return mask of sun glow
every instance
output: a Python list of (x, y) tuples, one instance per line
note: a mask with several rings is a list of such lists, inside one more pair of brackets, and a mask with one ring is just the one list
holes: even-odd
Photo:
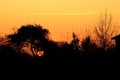
[(44, 55), (44, 51), (38, 51), (37, 54), (39, 57), (43, 56)]

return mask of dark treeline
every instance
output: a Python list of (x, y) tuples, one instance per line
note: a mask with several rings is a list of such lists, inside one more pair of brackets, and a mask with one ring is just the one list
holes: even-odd
[[(77, 36), (74, 31), (72, 35), (72, 39), (69, 43), (65, 41), (61, 42), (56, 42), (50, 39), (49, 36), (50, 33), (48, 29), (46, 29), (39, 25), (30, 25), (32, 24), (22, 26), (13, 33), (0, 38), (0, 63), (3, 64), (45, 64), (56, 64), (60, 65), (64, 64), (119, 64), (120, 55), (119, 50), (114, 44), (111, 39), (113, 36), (114, 31), (110, 31), (113, 30), (111, 27), (112, 26), (111, 21), (111, 17), (108, 19), (106, 14), (104, 19), (103, 17), (97, 25), (97, 27), (95, 27), (96, 40), (93, 40), (90, 35), (86, 36), (86, 38), (80, 40), (78, 36)], [(115, 37), (112, 39), (116, 39)]]
[(80, 40), (74, 32), (70, 43), (66, 42), (56, 42), (52, 40), (49, 39), (49, 32), (48, 30), (43, 28), (39, 25), (25, 25), (18, 29), (15, 33), (8, 35), (4, 38), (1, 37), (0, 54), (0, 62), (4, 64), (43, 64), (114, 64), (119, 63), (119, 58), (120, 56), (115, 46), (109, 47), (106, 49), (102, 46), (97, 45), (97, 43), (91, 39), (91, 36), (87, 36), (86, 38), (81, 41)]

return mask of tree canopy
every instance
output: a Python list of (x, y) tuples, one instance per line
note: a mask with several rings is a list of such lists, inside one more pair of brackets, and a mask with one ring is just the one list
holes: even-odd
[[(20, 28), (15, 32), (12, 34), (8, 35), (9, 41), (13, 44), (11, 45), (15, 45), (14, 46), (19, 48), (19, 50), (21, 50), (23, 46), (26, 42), (30, 43), (30, 48), (33, 55), (36, 56), (36, 54), (34, 50), (32, 49), (37, 49), (42, 48), (42, 44), (45, 43), (43, 42), (49, 39), (49, 35), (48, 37), (49, 31), (48, 30), (43, 28), (42, 26), (38, 25), (22, 25), (24, 26), (20, 26), (22, 27)], [(38, 45), (39, 42), (39, 47)]]

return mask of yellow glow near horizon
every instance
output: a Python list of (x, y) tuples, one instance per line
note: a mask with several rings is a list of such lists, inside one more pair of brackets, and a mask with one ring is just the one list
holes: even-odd
[[(0, 33), (9, 33), (13, 31), (11, 29), (14, 27), (20, 27), (21, 25), (34, 23), (43, 25), (43, 27), (48, 28), (50, 31), (53, 38), (57, 40), (60, 40), (61, 36), (65, 34), (66, 32), (66, 35), (71, 33), (73, 31), (80, 32), (83, 36), (83, 29), (89, 29), (91, 28), (89, 25), (93, 26), (97, 20), (97, 19), (102, 11), (103, 14), (105, 9), (106, 9), (114, 16), (112, 17), (116, 19), (116, 22), (118, 22), (120, 18), (119, 13), (120, 15), (120, 10), (119, 12), (120, 6), (120, 0), (1, 0), (0, 3)], [(85, 25), (88, 24), (87, 26), (82, 26)]]
[(33, 13), (30, 15), (54, 15), (52, 16), (57, 15), (61, 15), (59, 16), (64, 15), (68, 16), (66, 15), (72, 15), (70, 16), (74, 15), (72, 16), (77, 15), (79, 15), (77, 16), (81, 15), (94, 14), (98, 13), (95, 11), (80, 11), (82, 12), (73, 13), (75, 12), (67, 13)]

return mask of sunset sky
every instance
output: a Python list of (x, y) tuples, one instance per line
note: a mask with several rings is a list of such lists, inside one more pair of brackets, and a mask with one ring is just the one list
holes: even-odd
[(69, 36), (66, 35), (71, 35), (72, 31), (76, 32), (81, 35), (83, 35), (85, 31), (92, 28), (97, 22), (100, 14), (104, 12), (106, 8), (110, 14), (111, 13), (113, 16), (113, 20), (119, 24), (120, 18), (120, 0), (1, 0), (0, 3), (0, 31), (1, 35), (11, 33), (13, 28), (16, 28), (22, 26), (20, 25), (28, 24), (32, 24), (34, 23), (42, 25), (45, 28), (49, 29), (49, 30), (51, 33), (51, 37), (56, 40), (60, 40), (69, 39)]

